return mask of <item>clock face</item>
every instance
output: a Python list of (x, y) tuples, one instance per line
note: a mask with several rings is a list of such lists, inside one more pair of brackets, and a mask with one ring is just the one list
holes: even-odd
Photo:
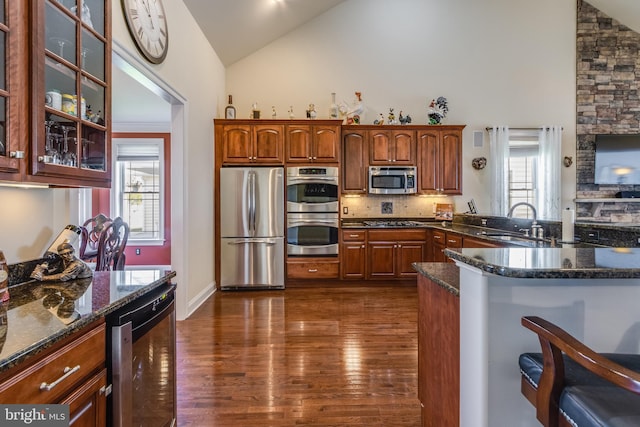
[(165, 59), (168, 48), (168, 28), (162, 0), (122, 0), (122, 5), (127, 24), (132, 37), (138, 48), (147, 60), (153, 63), (160, 63)]

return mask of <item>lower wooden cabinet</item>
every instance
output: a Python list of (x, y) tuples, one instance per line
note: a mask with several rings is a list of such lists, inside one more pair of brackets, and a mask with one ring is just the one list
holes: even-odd
[(426, 260), (426, 229), (371, 229), (367, 230), (361, 229), (342, 230), (341, 257), (341, 279), (407, 279), (414, 278), (417, 274), (411, 265), (415, 262), (421, 262)]
[(366, 275), (366, 230), (342, 230), (342, 242), (340, 250), (340, 255), (341, 259), (340, 266), (342, 279), (365, 279)]
[(460, 329), (459, 316), (460, 310), (459, 297), (449, 292), (436, 283), (421, 275), (418, 279), (418, 395), (422, 408), (422, 427), (459, 427), (460, 377), (459, 361), (460, 357), (460, 348), (459, 337)]
[(308, 258), (289, 258), (287, 261), (287, 277), (291, 279), (339, 279), (339, 259), (336, 257), (318, 257)]
[(67, 398), (63, 399), (60, 403), (69, 405), (70, 416), (69, 427), (93, 427), (106, 426), (107, 404), (106, 400), (107, 372), (105, 368), (74, 390)]
[(22, 404), (40, 404), (57, 403), (70, 405), (70, 425), (79, 427), (88, 426), (106, 426), (106, 400), (107, 374), (105, 365), (106, 357), (106, 328), (104, 323), (79, 332), (56, 346), (55, 350), (19, 365), (4, 373), (0, 382), (0, 402)]

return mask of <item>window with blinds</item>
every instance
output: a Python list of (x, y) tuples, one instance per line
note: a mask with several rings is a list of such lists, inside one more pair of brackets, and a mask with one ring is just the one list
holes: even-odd
[(115, 171), (114, 176), (114, 202), (115, 216), (120, 216), (129, 224), (130, 230), (129, 239), (141, 241), (162, 241), (164, 227), (163, 172), (164, 157), (162, 140), (151, 140), (142, 142), (137, 139), (133, 142), (126, 140), (114, 140)]
[[(509, 138), (509, 207), (520, 202), (528, 202), (536, 207), (536, 184), (537, 178), (539, 145), (538, 134), (536, 131), (512, 131)], [(527, 218), (531, 212), (525, 205), (517, 208), (513, 213), (513, 217), (520, 218)]]

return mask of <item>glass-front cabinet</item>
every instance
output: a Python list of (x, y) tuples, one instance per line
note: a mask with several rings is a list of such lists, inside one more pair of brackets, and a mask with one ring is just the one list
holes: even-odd
[(25, 144), (24, 135), (20, 118), (20, 111), (26, 112), (26, 107), (22, 101), (26, 95), (25, 86), (21, 84), (28, 71), (26, 65), (26, 57), (23, 53), (26, 45), (25, 32), (24, 8), (26, 3), (16, 4), (15, 0), (0, 0), (0, 179), (19, 179), (19, 175), (24, 168)]
[(110, 73), (111, 56), (110, 35), (109, 0), (37, 0), (32, 2), (32, 28), (37, 35), (32, 54), (32, 75), (33, 79), (31, 132), (32, 138), (31, 173), (36, 176), (67, 178), (72, 177), (81, 184), (96, 186), (109, 186), (111, 170), (110, 159), (110, 132), (107, 121), (110, 116)]

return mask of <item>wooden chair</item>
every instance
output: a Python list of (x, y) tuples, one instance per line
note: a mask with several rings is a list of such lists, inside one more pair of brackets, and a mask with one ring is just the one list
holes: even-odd
[(81, 227), (80, 243), (79, 247), (78, 256), (81, 260), (87, 261), (95, 259), (97, 255), (99, 239), (101, 234), (111, 222), (111, 219), (103, 214), (97, 214), (96, 216), (85, 221)]
[(129, 227), (127, 223), (123, 221), (121, 217), (117, 217), (106, 227), (99, 240), (96, 264), (96, 271), (117, 270), (124, 270), (126, 259), (124, 252), (127, 243), (129, 232)]
[(522, 317), (521, 324), (537, 334), (542, 348), (542, 353), (525, 353), (520, 356), (521, 384), (521, 393), (536, 407), (536, 417), (544, 427), (571, 426), (589, 427), (594, 426), (640, 426), (640, 354), (597, 353), (559, 327), (539, 317)]

